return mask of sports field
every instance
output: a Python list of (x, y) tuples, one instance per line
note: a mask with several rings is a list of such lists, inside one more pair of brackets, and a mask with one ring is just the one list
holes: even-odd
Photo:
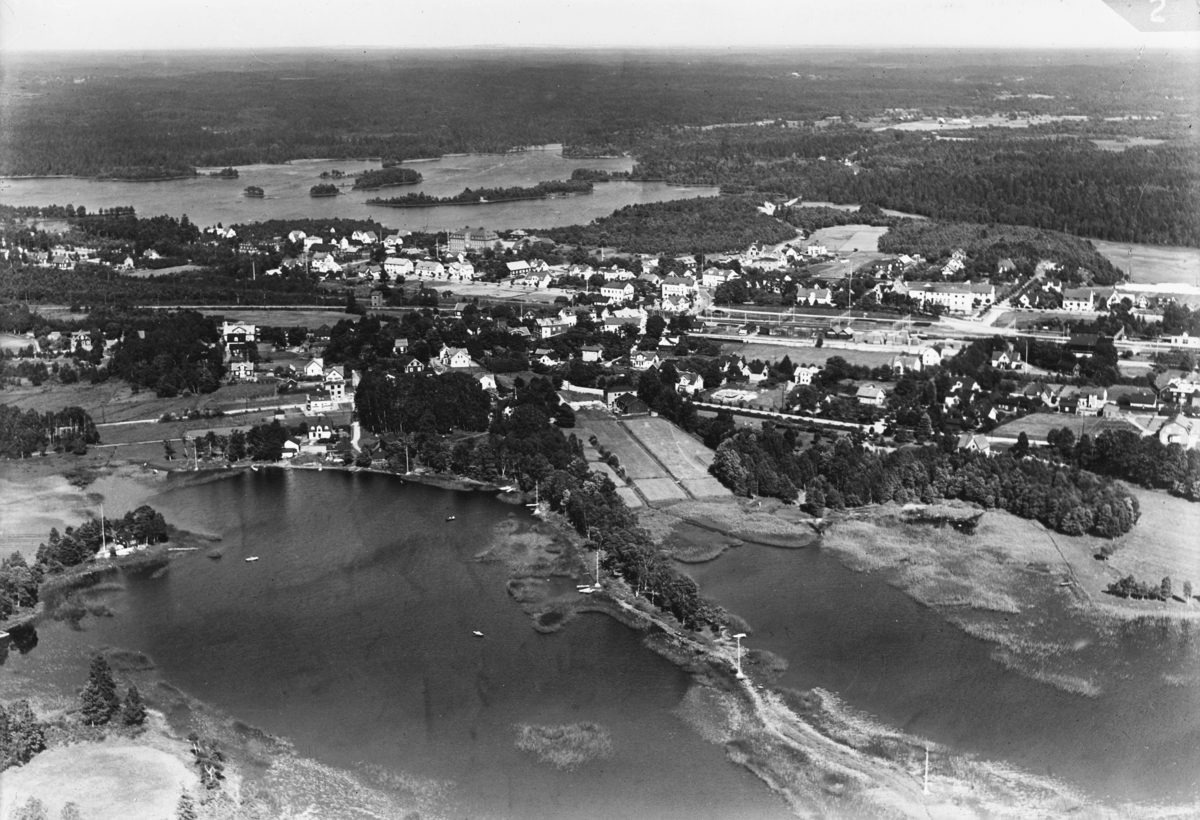
[[(1001, 437), (1017, 437), (1024, 431), (1031, 441), (1044, 441), (1048, 432), (1061, 428), (1070, 429), (1077, 438), (1084, 433), (1095, 436), (1107, 429), (1121, 429), (1125, 427), (1121, 421), (1096, 417), (1087, 417), (1066, 413), (1035, 413), (1006, 423), (996, 428), (993, 435)], [(1151, 416), (1141, 417), (1135, 416), (1136, 420), (1144, 425), (1151, 421)]]

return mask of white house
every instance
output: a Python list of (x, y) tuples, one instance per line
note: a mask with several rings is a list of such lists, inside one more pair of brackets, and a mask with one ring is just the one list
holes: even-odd
[(662, 280), (661, 287), (661, 294), (664, 299), (671, 297), (687, 297), (696, 291), (696, 285), (695, 280), (690, 277), (668, 276)]
[(796, 292), (796, 304), (833, 306), (831, 289), (826, 288), (818, 288), (812, 289), (802, 288), (798, 288)]
[(859, 387), (856, 393), (856, 398), (859, 403), (865, 405), (879, 407), (883, 407), (886, 396), (883, 390), (876, 385), (869, 383)]
[(603, 348), (598, 345), (586, 345), (581, 348), (580, 354), (582, 362), (597, 362), (601, 361), (603, 354)]
[(469, 352), (464, 348), (456, 348), (448, 346), (443, 346), (438, 357), (439, 362), (448, 367), (453, 368), (463, 368), (472, 366), (472, 361)]
[(630, 282), (607, 282), (599, 288), (601, 296), (616, 301), (624, 301), (632, 298), (635, 292), (634, 287)]
[(417, 262), (414, 268), (414, 272), (418, 277), (425, 278), (441, 279), (445, 277), (446, 271), (445, 267), (441, 262), (434, 260), (422, 260)]
[(402, 276), (408, 277), (414, 273), (414, 265), (411, 259), (404, 257), (389, 257), (384, 260), (383, 267), (384, 271), (389, 277)]
[(1063, 292), (1063, 309), (1072, 312), (1091, 312), (1094, 308), (1094, 298), (1093, 293), (1090, 289), (1084, 288), (1077, 289), (1065, 289)]
[(810, 244), (805, 248), (806, 255), (813, 258), (826, 255), (828, 251), (826, 246), (818, 244)]
[(793, 379), (797, 385), (811, 385), (814, 377), (821, 371), (821, 367), (814, 364), (799, 365), (794, 368)]
[(661, 361), (656, 351), (635, 351), (630, 355), (631, 367), (638, 370), (646, 370), (652, 367), (656, 367), (660, 365)]
[(924, 368), (939, 366), (942, 360), (942, 355), (936, 348), (930, 347), (924, 347), (919, 350), (918, 355)]
[(303, 369), (304, 376), (308, 378), (323, 378), (325, 370), (322, 357), (314, 357), (307, 362)]
[(324, 274), (333, 274), (342, 272), (342, 267), (334, 258), (332, 254), (324, 252), (319, 252), (314, 255), (310, 263), (311, 269)]

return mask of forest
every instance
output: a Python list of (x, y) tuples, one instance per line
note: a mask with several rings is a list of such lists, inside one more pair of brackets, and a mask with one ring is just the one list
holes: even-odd
[(1038, 262), (1044, 259), (1058, 264), (1062, 269), (1054, 275), (1079, 284), (1112, 285), (1123, 279), (1123, 274), (1087, 240), (1055, 231), (1008, 225), (988, 225), (930, 220), (904, 220), (896, 223), (879, 240), (878, 247), (882, 253), (920, 255), (931, 261), (948, 258), (955, 249), (963, 249), (966, 254), (965, 267), (955, 278), (997, 279), (999, 261), (1009, 258), (1015, 266), (1014, 274), (1032, 275)]
[(945, 436), (940, 445), (904, 449), (884, 454), (870, 452), (846, 438), (819, 443), (796, 454), (785, 436), (774, 430), (741, 430), (721, 443), (709, 471), (737, 494), (747, 496), (761, 495), (793, 500), (805, 488), (807, 508), (819, 516), (826, 508), (841, 509), (888, 502), (930, 504), (942, 499), (957, 499), (1004, 510), (1069, 535), (1091, 534), (1112, 538), (1129, 531), (1141, 515), (1137, 500), (1124, 486), (1084, 470), (1003, 454), (992, 458), (980, 453), (955, 450), (955, 437)]
[(209, 393), (217, 389), (224, 374), (223, 353), (214, 321), (192, 310), (173, 313), (158, 313), (133, 319), (124, 326), (121, 339), (113, 349), (108, 371), (138, 387), (152, 389), (160, 397), (172, 397), (184, 392)]
[(0, 404), (0, 458), (26, 458), (49, 449), (83, 455), (88, 445), (99, 444), (100, 436), (90, 415), (80, 407), (66, 407), (59, 411), (43, 413)]
[(413, 169), (392, 166), (385, 168), (365, 171), (357, 176), (352, 187), (356, 190), (373, 190), (385, 187), (415, 184), (422, 182), (422, 175)]
[(672, 255), (740, 251), (757, 241), (774, 244), (795, 238), (795, 231), (780, 221), (756, 211), (756, 201), (739, 197), (709, 197), (630, 205), (588, 224), (539, 230), (539, 234), (559, 243), (598, 246), (612, 246), (623, 252)]
[(1191, 501), (1200, 501), (1200, 451), (1184, 449), (1177, 444), (1165, 445), (1155, 435), (1143, 436), (1132, 430), (1107, 430), (1094, 437), (1084, 433), (1077, 440), (1071, 429), (1061, 428), (1047, 433), (1048, 447), (1038, 452), (1056, 457), (1069, 466), (1123, 480), (1151, 489), (1162, 489)]
[[(866, 203), (941, 220), (1022, 225), (1114, 241), (1200, 246), (1200, 226), (1189, 216), (1200, 210), (1200, 147), (1193, 141), (1175, 141), (1116, 152), (1104, 151), (1088, 141), (991, 132), (957, 142), (909, 132), (878, 133), (846, 126), (823, 130), (750, 128), (675, 132), (639, 148), (632, 176), (692, 184), (735, 185), (762, 193), (825, 200), (843, 204)], [(835, 152), (829, 144), (836, 139), (843, 145)]]
[(459, 205), (506, 202), (520, 200), (543, 199), (553, 195), (590, 193), (593, 189), (593, 184), (589, 181), (572, 179), (565, 181), (556, 180), (540, 182), (536, 186), (497, 188), (468, 188), (456, 195), (445, 197), (435, 197), (421, 192), (408, 194), (401, 197), (367, 199), (367, 204), (401, 208), (432, 207), (442, 205)]

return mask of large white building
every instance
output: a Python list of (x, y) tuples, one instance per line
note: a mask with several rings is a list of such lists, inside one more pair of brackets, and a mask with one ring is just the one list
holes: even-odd
[(928, 302), (941, 305), (951, 312), (966, 313), (978, 308), (990, 305), (995, 302), (995, 287), (990, 284), (963, 282), (938, 283), (934, 282), (913, 282), (896, 289), (923, 304)]

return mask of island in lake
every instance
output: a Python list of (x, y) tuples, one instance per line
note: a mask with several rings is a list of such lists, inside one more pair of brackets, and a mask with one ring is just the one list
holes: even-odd
[(244, 190), (244, 195), (253, 198), (262, 198), (266, 195), (261, 187), (251, 185), (253, 186), (247, 186)]
[(310, 197), (323, 197), (336, 196), (340, 193), (337, 185), (325, 183), (327, 184), (318, 184), (310, 187)]
[(236, 179), (239, 177), (239, 173), (234, 167), (227, 167), (218, 171), (211, 172), (207, 175), (212, 178), (227, 179)]
[(356, 177), (353, 188), (357, 190), (371, 190), (393, 186), (417, 184), (422, 181), (422, 174), (412, 169), (392, 166), (381, 169), (365, 171)]
[(420, 192), (408, 194), (404, 197), (378, 198), (367, 200), (367, 204), (403, 208), (435, 207), (445, 205), (474, 205), (549, 198), (550, 196), (592, 193), (594, 183), (584, 180), (553, 180), (528, 187), (489, 188), (467, 189), (457, 195), (446, 197), (435, 197)]

